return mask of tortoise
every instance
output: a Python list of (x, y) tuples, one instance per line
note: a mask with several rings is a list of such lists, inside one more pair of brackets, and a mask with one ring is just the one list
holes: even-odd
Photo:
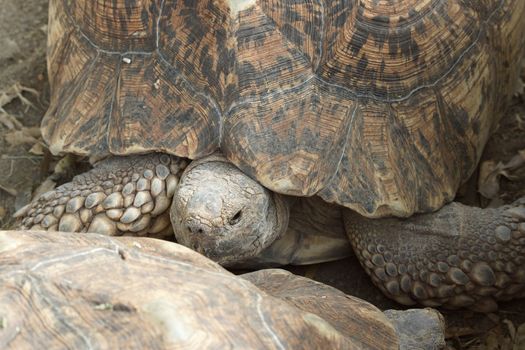
[(3, 349), (48, 348), (147, 349), (182, 348), (215, 349), (231, 348), (252, 349), (316, 348), (347, 349), (392, 349), (409, 348), (411, 341), (419, 341), (417, 348), (433, 349), (444, 348), (444, 323), (441, 315), (435, 310), (388, 311), (388, 315), (365, 301), (348, 296), (336, 289), (283, 270), (272, 269), (236, 276), (198, 253), (175, 243), (142, 237), (111, 237), (94, 234), (0, 231), (0, 286), (0, 344)]
[(497, 301), (521, 297), (525, 294), (525, 197), (501, 208), (481, 209), (452, 202), (459, 187), (474, 172), (484, 146), (513, 94), (524, 46), (525, 2), (517, 0), (449, 0), (347, 1), (223, 0), (188, 2), (162, 0), (105, 2), (50, 0), (48, 70), (52, 94), (49, 108), (42, 122), (42, 134), (52, 153), (73, 153), (92, 157), (94, 169), (43, 195), (18, 212), (22, 228), (173, 238), (226, 266), (272, 266), (289, 263), (304, 264), (337, 259), (354, 252), (376, 285), (388, 296), (401, 303), (490, 311), (497, 308)]

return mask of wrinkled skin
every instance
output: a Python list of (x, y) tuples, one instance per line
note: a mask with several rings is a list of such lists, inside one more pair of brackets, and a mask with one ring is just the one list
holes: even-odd
[(288, 216), (288, 206), (284, 205), (282, 197), (271, 192), (235, 168), (232, 164), (221, 161), (211, 161), (193, 166), (182, 176), (180, 184), (175, 194), (170, 214), (177, 241), (200, 252), (223, 265), (228, 265), (233, 262), (237, 263), (247, 257), (255, 257), (286, 231)]

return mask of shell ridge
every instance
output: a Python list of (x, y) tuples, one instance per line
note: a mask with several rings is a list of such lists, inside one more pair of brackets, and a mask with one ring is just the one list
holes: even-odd
[(354, 110), (353, 110), (351, 115), (351, 119), (349, 123), (344, 145), (342, 149), (341, 154), (338, 161), (333, 173), (331, 177), (329, 178), (324, 187), (319, 189), (316, 194), (318, 194), (324, 189), (330, 186), (331, 183), (338, 173), (340, 167), (343, 159), (346, 152), (346, 149), (349, 143), (348, 141), (352, 130), (353, 129), (354, 121), (357, 111), (359, 107), (359, 100), (356, 100)]

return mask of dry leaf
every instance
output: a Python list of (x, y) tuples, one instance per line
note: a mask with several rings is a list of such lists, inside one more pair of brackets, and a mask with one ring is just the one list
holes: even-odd
[(7, 105), (16, 99), (20, 100), (22, 104), (26, 105), (28, 108), (31, 107), (36, 108), (33, 103), (23, 96), (23, 92), (26, 92), (38, 97), (39, 95), (38, 91), (23, 86), (19, 83), (15, 83), (14, 85), (5, 90), (0, 91), (0, 124), (3, 124), (7, 129), (11, 130), (18, 129), (22, 129), (23, 125), (19, 121), (4, 110), (3, 107)]
[(40, 127), (24, 127), (22, 130), (27, 134), (34, 137), (34, 138), (38, 138), (37, 139), (41, 137), (41, 131)]
[(497, 163), (492, 160), (482, 162), (480, 166), (478, 186), (478, 191), (483, 197), (488, 198), (494, 198), (498, 196), (499, 190), (499, 178), (501, 174), (502, 167), (502, 163)]
[(22, 129), (23, 130), (14, 130), (9, 132), (5, 134), (5, 139), (7, 143), (12, 146), (18, 146), (23, 144), (34, 143), (32, 144), (38, 143), (38, 140), (34, 137), (30, 135), (27, 133)]
[(496, 163), (495, 161), (491, 160), (483, 162), (480, 167), (478, 186), (478, 190), (484, 198), (492, 199), (497, 198), (499, 193), (500, 188), (499, 183), (501, 176), (503, 176), (510, 180), (517, 180), (521, 176), (513, 173), (517, 173), (519, 169), (525, 166), (525, 149), (517, 152), (517, 154), (511, 158), (508, 162), (504, 164), (501, 162)]
[(44, 153), (44, 148), (41, 143), (38, 142), (33, 145), (29, 151), (29, 153), (36, 155), (43, 155)]
[(518, 129), (523, 130), (525, 129), (525, 117), (521, 115), (517, 114), (516, 113), (515, 117)]
[(24, 86), (19, 83), (15, 83), (10, 87), (5, 90), (0, 91), (0, 108), (8, 104), (17, 98), (24, 104), (31, 107), (35, 106), (21, 94), (24, 92), (26, 92), (38, 97), (39, 93), (35, 89), (29, 88)]
[(12, 130), (19, 128), (22, 128), (23, 126), (16, 118), (10, 115), (2, 109), (2, 107), (0, 104), (0, 124), (3, 124), (7, 129)]
[(514, 325), (511, 320), (506, 319), (502, 322), (507, 326), (511, 339), (514, 339), (516, 334), (516, 329)]
[(0, 190), (4, 191), (13, 196), (16, 197), (17, 193), (18, 192), (14, 189), (0, 184)]
[(516, 155), (506, 164), (504, 166), (506, 171), (515, 171), (524, 166), (525, 164), (525, 149), (518, 151)]

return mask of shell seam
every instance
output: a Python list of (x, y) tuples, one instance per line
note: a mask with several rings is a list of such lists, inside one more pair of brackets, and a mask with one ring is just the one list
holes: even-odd
[(299, 54), (303, 59), (306, 63), (306, 64), (311, 66), (311, 62), (310, 61), (302, 50), (299, 50), (295, 44), (281, 31), (281, 29), (272, 17), (267, 14), (262, 7), (260, 7), (261, 11), (269, 21), (271, 23), (275, 30), (279, 32), (282, 38), (284, 38), (290, 51), (299, 53)]
[(356, 101), (356, 105), (352, 113), (350, 122), (348, 128), (346, 138), (346, 140), (344, 144), (343, 149), (335, 170), (333, 174), (330, 178), (325, 187), (317, 192), (316, 194), (317, 194), (330, 185), (336, 176), (338, 172), (347, 149), (348, 142), (351, 132), (353, 128), (355, 116), (357, 111), (359, 107), (358, 101)]
[(156, 23), (156, 40), (155, 47), (158, 51), (159, 46), (160, 36), (160, 23), (163, 11), (164, 10), (165, 0), (162, 0), (160, 5), (158, 17)]
[(116, 95), (118, 94), (120, 89), (121, 65), (121, 60), (119, 60), (116, 68), (117, 74), (115, 88), (113, 93), (111, 99), (108, 116), (108, 124), (105, 135), (106, 140), (107, 150), (111, 153), (110, 134), (110, 129), (109, 131), (111, 124), (110, 122), (113, 118), (113, 110), (116, 99)]
[[(190, 86), (191, 86), (191, 90), (197, 94), (207, 98), (211, 103), (216, 111), (221, 115), (222, 114), (219, 107), (212, 97), (202, 92), (198, 92), (191, 82), (189, 82), (182, 72), (175, 66), (168, 61), (157, 46), (154, 51), (127, 51), (123, 52), (107, 50), (102, 48), (97, 45), (82, 31), (78, 25), (67, 11), (66, 12), (73, 25), (81, 36), (92, 46), (98, 51), (110, 55), (117, 55), (122, 57), (126, 55), (141, 55), (150, 56), (157, 52), (158, 55), (167, 66), (177, 71), (178, 75), (182, 77), (185, 82)], [(162, 10), (164, 2), (163, 0), (161, 5), (161, 9), (157, 21), (157, 25), (160, 26), (160, 19), (162, 14)], [(158, 46), (159, 34), (159, 27), (157, 27), (157, 42)]]
[(264, 327), (274, 341), (275, 345), (277, 345), (279, 349), (284, 350), (285, 348), (277, 335), (270, 327), (268, 324), (266, 319), (261, 309), (261, 305), (262, 297), (260, 294), (257, 294), (257, 304), (256, 304), (258, 316), (259, 316), (261, 320)]
[(323, 45), (325, 38), (325, 29), (326, 31), (325, 22), (325, 8), (323, 0), (319, 0), (318, 2), (321, 9), (320, 14), (320, 19), (321, 25), (320, 36), (318, 46), (318, 54), (317, 63), (316, 61), (314, 72), (317, 72), (318, 69), (322, 59), (323, 53)]
[[(152, 55), (154, 51), (153, 49), (151, 52), (147, 51), (126, 51), (124, 52), (107, 50), (100, 47), (93, 42), (82, 30), (71, 14), (67, 9), (66, 6), (64, 12), (72, 24), (78, 32), (82, 38), (83, 38), (92, 46), (97, 50), (104, 53), (112, 55), (121, 55), (119, 56), (136, 54), (147, 55)], [(160, 19), (160, 14), (159, 17)]]

